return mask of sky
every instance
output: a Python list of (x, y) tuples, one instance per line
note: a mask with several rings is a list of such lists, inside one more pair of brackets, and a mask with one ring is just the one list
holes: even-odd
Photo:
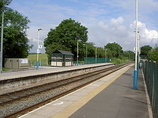
[[(98, 47), (104, 47), (105, 44), (117, 42), (123, 49), (125, 51), (129, 50), (134, 51), (135, 43), (135, 0), (76, 0), (12, 0), (9, 7), (16, 10), (24, 16), (28, 17), (31, 22), (28, 24), (29, 28), (27, 31), (27, 36), (29, 39), (29, 44), (33, 44), (35, 46), (29, 52), (36, 52), (38, 43), (38, 35), (39, 37), (39, 45), (43, 45), (43, 42), (47, 35), (49, 31), (59, 25), (63, 20), (71, 18), (77, 22), (81, 23), (84, 26), (88, 28), (88, 42), (92, 42)], [(138, 26), (140, 42), (140, 47), (145, 45), (149, 45), (153, 47), (158, 43), (158, 0), (138, 0), (139, 5), (138, 18)], [(43, 46), (40, 50), (41, 54), (45, 52), (45, 49)], [(39, 27), (43, 30), (38, 31)]]

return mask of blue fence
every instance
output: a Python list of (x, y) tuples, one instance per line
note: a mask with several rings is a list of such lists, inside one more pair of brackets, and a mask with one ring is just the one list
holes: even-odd
[(84, 57), (84, 62), (85, 64), (89, 64), (102, 63), (110, 62), (110, 59), (108, 58), (100, 58), (88, 57)]

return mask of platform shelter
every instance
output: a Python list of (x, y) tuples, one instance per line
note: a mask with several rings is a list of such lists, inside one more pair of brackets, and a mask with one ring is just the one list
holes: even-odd
[(51, 62), (51, 66), (72, 66), (73, 64), (74, 54), (70, 52), (61, 50), (57, 50), (52, 53)]

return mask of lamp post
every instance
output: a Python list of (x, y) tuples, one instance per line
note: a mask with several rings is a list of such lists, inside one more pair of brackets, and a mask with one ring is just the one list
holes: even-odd
[[(140, 66), (140, 52), (141, 52), (141, 49), (140, 49), (140, 33), (138, 38), (138, 71)], [(139, 32), (138, 32), (139, 33)]]
[(105, 63), (106, 61), (106, 50), (108, 49), (104, 48), (105, 52)]
[(38, 35), (37, 48), (37, 55), (36, 68), (37, 70), (39, 67), (39, 52), (40, 54), (39, 45), (39, 31), (43, 29), (40, 29), (42, 28), (38, 29)]
[(135, 21), (136, 19), (135, 24), (135, 65), (134, 74), (133, 78), (134, 76), (133, 81), (133, 89), (137, 89), (138, 74), (138, 25), (137, 27), (138, 23), (138, 0), (135, 0)]
[(0, 57), (0, 71), (2, 74), (3, 62), (3, 34), (4, 20), (4, 11), (2, 9), (2, 18), (1, 31), (1, 50), (0, 54), (1, 52)]
[(95, 63), (97, 63), (97, 48), (96, 46), (95, 53)]
[(38, 54), (40, 53), (39, 46), (39, 31), (43, 29), (40, 29), (42, 28), (38, 29), (38, 38), (37, 51), (37, 61), (39, 61), (39, 55)]
[(87, 44), (82, 44), (86, 46), (86, 64), (87, 62)]
[(87, 59), (87, 44), (86, 46), (86, 61)]
[(77, 67), (78, 65), (78, 56), (79, 58), (78, 52), (79, 54), (78, 49), (78, 39), (77, 42)]

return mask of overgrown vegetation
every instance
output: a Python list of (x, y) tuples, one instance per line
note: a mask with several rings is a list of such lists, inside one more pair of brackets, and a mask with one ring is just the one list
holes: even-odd
[(111, 63), (113, 63), (117, 65), (117, 64), (121, 64), (133, 61), (128, 58), (124, 57), (125, 58), (113, 58), (111, 59)]

